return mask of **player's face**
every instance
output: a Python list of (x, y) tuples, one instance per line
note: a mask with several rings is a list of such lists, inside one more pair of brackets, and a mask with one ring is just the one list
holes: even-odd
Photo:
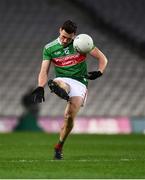
[(63, 46), (66, 46), (71, 42), (75, 35), (74, 33), (69, 34), (63, 29), (64, 30), (60, 29), (59, 33), (60, 31), (60, 36), (59, 37), (61, 42)]

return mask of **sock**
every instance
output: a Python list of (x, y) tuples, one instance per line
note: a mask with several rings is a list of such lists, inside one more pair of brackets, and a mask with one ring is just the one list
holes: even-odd
[(64, 141), (60, 140), (59, 139), (58, 145), (62, 148), (64, 143)]

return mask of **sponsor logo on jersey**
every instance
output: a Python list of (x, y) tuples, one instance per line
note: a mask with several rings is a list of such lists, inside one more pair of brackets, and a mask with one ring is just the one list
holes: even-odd
[(53, 63), (57, 66), (63, 67), (64, 66), (70, 66), (78, 64), (84, 61), (85, 61), (86, 55), (78, 53), (79, 54), (72, 54), (67, 56), (63, 56), (58, 58), (53, 58)]

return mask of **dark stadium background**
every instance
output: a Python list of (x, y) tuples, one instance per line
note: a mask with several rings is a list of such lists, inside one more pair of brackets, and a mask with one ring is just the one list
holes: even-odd
[[(115, 133), (122, 132), (126, 133), (135, 132), (143, 133), (145, 129), (145, 84), (145, 61), (144, 57), (145, 37), (144, 29), (145, 27), (144, 21), (145, 11), (144, 13), (145, 4), (144, 0), (135, 1), (135, 0), (122, 1), (108, 0), (75, 0), (71, 1), (41, 0), (1, 0), (0, 3), (0, 76), (0, 131), (9, 131), (19, 124), (19, 119), (29, 111), (27, 106), (23, 97), (34, 88), (37, 86), (37, 76), (39, 72), (42, 56), (42, 50), (45, 44), (57, 37), (58, 33), (58, 29), (65, 20), (70, 19), (74, 21), (78, 24), (78, 33), (86, 33), (92, 36), (97, 47), (101, 49), (106, 55), (109, 60), (108, 66), (104, 76), (97, 80), (89, 83), (89, 94), (86, 106), (80, 110), (79, 117), (86, 121), (92, 122), (94, 130), (84, 128), (82, 131), (89, 131), (107, 133)], [(36, 113), (36, 117), (28, 117), (28, 118), (37, 119), (40, 126), (47, 129), (46, 120), (52, 123), (56, 118), (58, 121), (62, 119), (65, 102), (50, 93), (46, 86), (46, 102), (38, 107), (33, 107), (32, 113)], [(97, 66), (96, 61), (88, 57), (89, 70), (96, 70)], [(120, 130), (118, 123), (122, 119), (120, 123), (127, 124), (122, 126), (128, 130)], [(53, 72), (51, 69), (50, 77), (53, 78)], [(111, 129), (115, 126), (117, 128)], [(101, 123), (105, 121), (107, 123)]]

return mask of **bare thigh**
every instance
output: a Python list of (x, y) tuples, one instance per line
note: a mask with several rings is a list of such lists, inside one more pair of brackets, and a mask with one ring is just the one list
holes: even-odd
[(61, 88), (66, 89), (64, 90), (68, 93), (70, 90), (70, 86), (66, 83), (61, 80), (56, 80), (58, 79), (54, 80)]

